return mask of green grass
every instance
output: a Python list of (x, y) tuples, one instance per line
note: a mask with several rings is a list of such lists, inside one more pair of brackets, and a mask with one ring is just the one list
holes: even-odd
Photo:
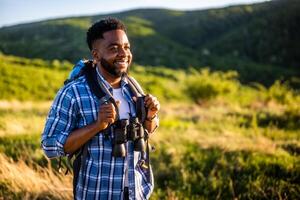
[(7, 137), (0, 137), (0, 151), (8, 156), (12, 158), (16, 161), (21, 159), (27, 162), (28, 163), (33, 161), (34, 162), (39, 162), (44, 159), (43, 158), (43, 153), (40, 147), (40, 134), (28, 134), (24, 135), (11, 135)]
[(1, 94), (0, 95), (0, 99), (11, 100), (37, 100), (35, 101), (44, 100), (51, 100), (60, 87), (63, 85), (63, 81), (66, 79), (70, 66), (68, 67), (68, 71), (66, 71), (66, 68), (59, 69), (55, 69), (55, 65), (44, 62), (41, 60), (35, 60), (31, 61), (28, 59), (15, 58), (15, 57), (0, 55), (0, 72), (1, 76), (0, 85)]
[[(155, 171), (155, 175), (158, 189), (155, 194), (157, 199), (166, 199), (167, 191), (180, 199), (274, 199), (298, 199), (300, 187), (296, 182), (300, 175), (299, 160), (295, 157), (285, 155), (285, 156), (268, 155), (261, 153), (242, 151), (225, 151), (217, 147), (213, 147), (204, 149), (193, 143), (187, 143), (185, 151), (175, 157), (166, 151), (168, 147), (160, 146), (160, 150), (154, 155), (153, 160), (154, 169), (160, 169)], [(179, 159), (176, 165), (173, 159)]]
[[(152, 136), (150, 141), (156, 150), (150, 154), (155, 177), (155, 190), (151, 199), (259, 199), (300, 199), (300, 187), (297, 181), (300, 177), (300, 138), (299, 134), (300, 112), (300, 97), (299, 92), (278, 81), (268, 88), (259, 84), (245, 86), (238, 81), (236, 72), (228, 72), (212, 71), (205, 69), (200, 71), (193, 69), (177, 71), (161, 67), (156, 67), (133, 65), (131, 73), (142, 85), (145, 90), (157, 96), (161, 102), (160, 121), (160, 126), (156, 133)], [(6, 76), (0, 82), (0, 88), (6, 87), (5, 80), (9, 82), (11, 88), (16, 88), (19, 94), (4, 92), (0, 99), (0, 153), (8, 157), (15, 168), (25, 167), (18, 162), (23, 161), (34, 171), (40, 168), (49, 169), (58, 180), (55, 184), (64, 185), (62, 177), (57, 174), (57, 160), (47, 160), (40, 147), (40, 136), (50, 104), (49, 100), (53, 99), (56, 91), (61, 87), (70, 67), (66, 68), (54, 67), (54, 61), (49, 64), (41, 60), (35, 61), (1, 55), (0, 72)], [(29, 191), (17, 190), (12, 181), (0, 181), (0, 198), (4, 196), (11, 199), (21, 199), (25, 194), (46, 199), (50, 196), (58, 196), (54, 190), (48, 193), (43, 193), (44, 189)], [(3, 174), (2, 168), (4, 164), (0, 163), (0, 180)], [(43, 83), (47, 85), (47, 89), (39, 90), (33, 89), (43, 87)], [(70, 197), (72, 191), (66, 191)], [(19, 89), (22, 84), (27, 87)], [(50, 185), (53, 177), (48, 179)], [(50, 78), (54, 83), (49, 83)], [(27, 78), (29, 73), (31, 78)]]

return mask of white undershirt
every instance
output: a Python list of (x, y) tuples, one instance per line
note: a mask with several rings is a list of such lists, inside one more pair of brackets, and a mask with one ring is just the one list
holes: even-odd
[(120, 102), (119, 109), (120, 120), (121, 119), (129, 119), (129, 117), (130, 109), (129, 104), (124, 97), (122, 93), (122, 89), (120, 88), (116, 89), (113, 89), (113, 96), (115, 100)]
[[(113, 96), (116, 101), (118, 100), (120, 102), (119, 109), (119, 113), (120, 119), (129, 119), (130, 117), (129, 118), (130, 109), (129, 104), (126, 100), (122, 93), (122, 89), (120, 88), (116, 89), (113, 89)], [(126, 164), (125, 173), (125, 187), (128, 187), (128, 164)], [(134, 166), (136, 165), (139, 157), (139, 153), (138, 152), (134, 152)]]

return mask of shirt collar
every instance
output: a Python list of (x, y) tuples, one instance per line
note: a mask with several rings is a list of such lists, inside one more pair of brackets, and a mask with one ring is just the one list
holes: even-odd
[[(97, 66), (96, 69), (96, 70), (98, 77), (98, 81), (100, 81), (104, 83), (107, 88), (111, 91), (113, 90), (112, 86), (107, 82), (99, 70)], [(126, 87), (126, 86), (128, 83), (128, 81), (125, 77), (124, 75), (121, 80), (121, 85), (120, 83), (122, 90)]]

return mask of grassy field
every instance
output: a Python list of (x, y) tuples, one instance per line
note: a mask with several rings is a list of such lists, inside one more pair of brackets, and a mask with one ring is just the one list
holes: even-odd
[[(166, 199), (170, 200), (189, 199), (300, 199), (300, 187), (299, 183), (300, 175), (300, 96), (298, 91), (290, 89), (288, 85), (277, 81), (269, 89), (259, 84), (243, 85), (236, 79), (238, 75), (234, 72), (212, 72), (207, 69), (200, 71), (191, 69), (184, 71), (178, 71), (162, 68), (146, 67), (134, 65), (132, 69), (132, 75), (138, 79), (146, 90), (158, 96), (161, 101), (160, 127), (150, 140), (155, 149), (151, 156), (155, 177), (155, 190), (151, 199)], [(72, 199), (71, 176), (62, 174), (57, 171), (57, 160), (47, 160), (40, 147), (40, 136), (51, 101), (55, 92), (62, 84), (67, 75), (68, 67), (61, 69), (51, 68), (52, 64), (45, 68), (46, 63), (42, 63), (43, 67), (35, 67), (32, 63), (11, 67), (11, 62), (6, 57), (2, 57), (4, 65), (0, 64), (1, 73), (11, 70), (25, 70), (21, 73), (35, 73), (37, 77), (41, 73), (48, 77), (51, 73), (58, 74), (58, 78), (49, 85), (47, 90), (37, 90), (30, 98), (23, 95), (27, 90), (19, 90), (20, 94), (14, 96), (7, 93), (1, 97), (0, 104), (0, 199)], [(25, 75), (12, 82), (13, 76), (7, 76), (6, 80), (10, 82), (12, 88), (23, 84), (25, 88), (35, 88), (45, 80), (38, 78), (36, 82), (27, 80)], [(4, 86), (5, 82), (1, 78), (0, 87)]]

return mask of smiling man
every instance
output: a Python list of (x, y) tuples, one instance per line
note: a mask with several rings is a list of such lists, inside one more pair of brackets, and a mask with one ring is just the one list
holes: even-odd
[(92, 25), (87, 32), (87, 41), (93, 60), (85, 63), (81, 73), (59, 90), (50, 110), (42, 137), (42, 147), (46, 155), (50, 158), (76, 154), (74, 165), (74, 199), (149, 199), (153, 189), (153, 177), (151, 167), (149, 163), (149, 155), (148, 146), (145, 142), (158, 126), (157, 114), (160, 108), (157, 98), (149, 94), (139, 96), (136, 91), (140, 88), (133, 78), (127, 75), (132, 59), (129, 42), (124, 24), (115, 18), (107, 18)]

